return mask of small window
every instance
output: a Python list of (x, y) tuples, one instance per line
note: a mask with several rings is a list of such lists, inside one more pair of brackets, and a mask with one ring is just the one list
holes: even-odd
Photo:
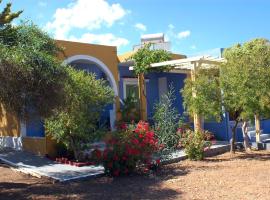
[(139, 98), (138, 89), (138, 85), (127, 84), (126, 87), (126, 96), (125, 98), (129, 97), (130, 96), (131, 96), (137, 99)]
[[(125, 100), (128, 97), (132, 97), (138, 100), (136, 101), (139, 102), (139, 98), (138, 85), (138, 79), (136, 78), (124, 78), (123, 81), (123, 91), (124, 89), (123, 94)], [(146, 83), (150, 80), (145, 80), (145, 84)], [(145, 93), (146, 91), (146, 86), (145, 88)]]

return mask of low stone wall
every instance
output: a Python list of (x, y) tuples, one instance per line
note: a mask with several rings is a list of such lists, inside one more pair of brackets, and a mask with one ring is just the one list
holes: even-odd
[[(209, 157), (225, 153), (229, 151), (230, 151), (230, 145), (226, 142), (218, 141), (217, 144), (212, 145), (210, 149), (208, 149), (205, 153), (205, 157)], [(178, 150), (172, 153), (163, 159), (161, 159), (162, 164), (169, 164), (174, 163), (187, 159), (187, 155), (185, 153), (183, 149), (179, 150)]]
[(0, 136), (0, 148), (12, 148), (18, 150), (22, 150), (22, 141), (21, 137), (4, 136)]

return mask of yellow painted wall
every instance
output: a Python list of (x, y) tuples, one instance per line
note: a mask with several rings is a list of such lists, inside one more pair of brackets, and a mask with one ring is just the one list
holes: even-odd
[(74, 42), (58, 40), (56, 41), (59, 46), (64, 48), (64, 54), (60, 54), (59, 57), (61, 60), (65, 60), (69, 57), (76, 55), (86, 55), (94, 57), (100, 60), (101, 61), (109, 68), (113, 75), (115, 79), (117, 86), (118, 84), (118, 62), (117, 51), (116, 47), (112, 46), (107, 46), (99, 45), (89, 44)]
[[(100, 45), (90, 44), (75, 42), (59, 40), (56, 40), (57, 44), (64, 49), (64, 53), (63, 54), (59, 54), (59, 58), (63, 61), (69, 57), (77, 55), (86, 55), (94, 57), (98, 59), (104, 63), (109, 69), (113, 75), (118, 89), (119, 91), (119, 80), (118, 65), (117, 48), (114, 46), (110, 46)], [(115, 98), (116, 110), (116, 119), (119, 120), (121, 116), (120, 117), (119, 111), (120, 113), (120, 102), (118, 97)]]
[(18, 119), (15, 115), (11, 115), (13, 114), (7, 112), (2, 104), (0, 104), (0, 136), (5, 136), (18, 137), (20, 134), (20, 124)]
[(22, 139), (23, 144), (23, 148), (26, 152), (27, 151), (40, 155), (45, 155), (46, 153), (46, 139), (44, 138), (25, 137), (23, 138)]
[[(96, 58), (103, 62), (109, 69), (113, 75), (118, 88), (118, 80), (119, 76), (118, 73), (118, 62), (117, 51), (116, 47), (110, 46), (96, 45), (73, 42), (56, 40), (57, 44), (64, 49), (64, 53), (58, 55), (59, 59), (63, 60), (63, 61), (69, 57), (76, 55), (88, 55)], [(56, 154), (56, 147), (55, 149), (56, 142), (49, 137), (47, 136), (43, 138), (36, 138), (26, 137), (22, 139), (23, 145), (24, 150), (41, 155), (48, 154), (52, 156)], [(1, 105), (0, 120), (0, 136), (11, 136), (20, 137), (20, 124), (17, 118), (10, 114), (6, 113), (5, 109)], [(119, 97), (116, 97), (115, 102), (116, 100), (116, 112), (117, 110), (116, 116), (118, 120), (120, 118), (119, 111), (120, 105), (119, 101)]]

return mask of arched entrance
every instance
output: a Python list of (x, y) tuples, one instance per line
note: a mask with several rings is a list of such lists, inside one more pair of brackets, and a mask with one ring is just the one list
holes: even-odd
[[(101, 61), (95, 57), (94, 57), (87, 55), (75, 55), (68, 58), (64, 61), (65, 64), (69, 64), (79, 69), (85, 70), (89, 72), (95, 73), (97, 76), (97, 78), (102, 78), (107, 79), (114, 92), (114, 96), (117, 97), (118, 95), (118, 88), (114, 77), (112, 73), (108, 67)], [(112, 107), (113, 108), (109, 110), (109, 115), (110, 127), (112, 130), (115, 129), (116, 111), (116, 104), (114, 103)], [(105, 74), (106, 77), (105, 77), (101, 74)]]

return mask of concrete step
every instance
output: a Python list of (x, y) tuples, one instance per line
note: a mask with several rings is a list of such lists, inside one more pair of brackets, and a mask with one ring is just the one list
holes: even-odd
[[(260, 137), (260, 139), (262, 142), (268, 139), (270, 139), (270, 134), (261, 134)], [(249, 137), (251, 142), (256, 142), (256, 136), (255, 135), (251, 137)]]
[(246, 130), (251, 131), (255, 131), (256, 130), (255, 126), (251, 126), (246, 128), (248, 129)]
[(269, 139), (268, 143), (262, 142), (258, 143), (254, 142), (251, 143), (252, 147), (253, 147), (259, 150), (270, 150), (270, 141)]
[[(256, 130), (251, 130), (253, 131), (248, 131), (248, 135), (251, 139), (251, 137), (256, 137)], [(263, 130), (260, 130), (260, 134), (263, 134)]]

